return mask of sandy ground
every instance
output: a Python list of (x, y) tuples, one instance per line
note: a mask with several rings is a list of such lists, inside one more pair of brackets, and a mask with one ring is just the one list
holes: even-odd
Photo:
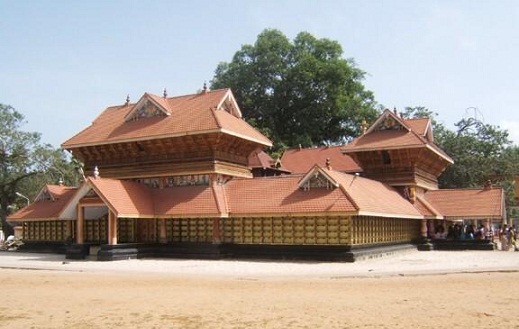
[(3, 295), (0, 307), (0, 328), (248, 328), (519, 328), (519, 252), (482, 251), (478, 252), (428, 252), (408, 251), (391, 256), (354, 263), (324, 263), (249, 261), (144, 260), (129, 260), (113, 262), (79, 261), (67, 261), (61, 255), (31, 254), (6, 252), (0, 253), (0, 277)]

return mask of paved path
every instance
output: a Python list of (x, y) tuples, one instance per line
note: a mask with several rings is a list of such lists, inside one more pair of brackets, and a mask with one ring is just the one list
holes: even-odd
[(94, 272), (128, 273), (143, 274), (149, 273), (186, 276), (208, 276), (238, 278), (274, 278), (278, 277), (307, 278), (334, 278), (437, 274), (477, 272), (491, 272), (508, 271), (519, 272), (519, 252), (487, 251), (429, 251), (423, 252), (412, 250), (390, 256), (351, 263), (268, 261), (208, 260), (185, 260), (163, 259), (128, 260), (105, 262), (101, 262), (93, 260), (67, 260), (63, 255), (32, 253), (8, 252), (0, 252), (0, 268)]

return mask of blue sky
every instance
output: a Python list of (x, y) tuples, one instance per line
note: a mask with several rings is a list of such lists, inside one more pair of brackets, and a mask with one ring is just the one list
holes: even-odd
[(509, 130), (515, 142), (519, 144), (519, 112), (515, 108), (519, 100), (519, 1), (415, 1), (411, 0), (373, 1), (322, 0), (204, 1), (100, 1), (58, 1), (0, 0), (0, 103), (11, 105), (24, 115), (27, 121), (24, 130), (41, 132), (43, 142), (58, 146), (91, 123), (106, 107), (124, 103), (127, 94), (135, 102), (147, 91), (161, 96), (164, 87), (170, 96), (192, 93), (200, 89), (205, 81), (211, 81), (218, 63), (231, 61), (233, 54), (244, 44), (253, 44), (258, 34), (266, 28), (277, 28), (292, 40), (300, 31), (306, 31), (319, 38), (327, 38), (338, 41), (343, 47), (345, 58), (353, 58), (359, 67), (367, 73), (364, 85), (375, 94), (376, 101), (387, 107), (401, 109), (407, 106), (424, 106), (439, 114), (438, 119), (454, 130), (453, 123), (466, 116), (475, 116), (483, 121)]

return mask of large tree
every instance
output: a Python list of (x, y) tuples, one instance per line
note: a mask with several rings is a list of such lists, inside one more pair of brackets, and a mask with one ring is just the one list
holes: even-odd
[(35, 132), (27, 132), (20, 129), (25, 122), (23, 115), (10, 106), (0, 104), (0, 141), (0, 215), (2, 228), (6, 234), (10, 234), (10, 227), (6, 222), (6, 217), (14, 210), (27, 204), (24, 197), (32, 199), (42, 186), (47, 183), (57, 183), (61, 180), (66, 184), (78, 184), (78, 176), (73, 165), (69, 160), (66, 154), (60, 149), (54, 149), (49, 144), (41, 145), (40, 140), (40, 134)]
[(357, 67), (352, 59), (343, 59), (343, 50), (338, 42), (327, 39), (318, 39), (306, 32), (299, 33), (292, 43), (280, 30), (266, 29), (258, 36), (254, 45), (244, 45), (235, 54), (230, 63), (219, 63), (211, 84), (212, 89), (231, 87), (246, 120), (269, 136), (275, 142), (276, 148), (342, 143), (360, 134), (362, 120), (370, 122), (378, 116), (372, 92), (366, 90), (362, 82), (365, 73)]

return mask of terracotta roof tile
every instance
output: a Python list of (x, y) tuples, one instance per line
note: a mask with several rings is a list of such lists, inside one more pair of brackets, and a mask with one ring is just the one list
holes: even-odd
[(155, 205), (155, 215), (158, 217), (219, 217), (220, 213), (214, 191), (208, 186), (182, 186), (178, 187), (161, 189), (153, 189), (153, 197)]
[(457, 218), (502, 218), (504, 211), (504, 201), (503, 190), (500, 188), (493, 188), (491, 189), (449, 189), (428, 191), (425, 195), (425, 200), (429, 202), (446, 217)]
[(136, 216), (138, 215), (149, 216), (154, 214), (154, 207), (151, 189), (146, 185), (130, 181), (102, 178), (94, 179), (90, 178), (89, 181), (101, 197), (105, 199), (118, 216)]
[[(97, 117), (91, 125), (62, 144), (64, 148), (68, 149), (85, 145), (112, 143), (130, 140), (141, 140), (176, 136), (189, 133), (193, 134), (211, 131), (221, 131), (260, 143), (260, 144), (270, 146), (272, 142), (241, 119), (224, 110), (215, 110), (224, 98), (232, 95), (228, 89), (222, 89), (204, 93), (168, 98), (166, 102), (171, 114), (170, 116), (143, 118), (137, 120), (125, 121), (125, 116), (134, 109), (134, 104), (109, 107)], [(155, 99), (159, 96), (149, 96)]]
[(386, 130), (384, 131), (378, 131), (368, 134), (367, 134), (355, 139), (343, 149), (345, 150), (352, 151), (362, 151), (384, 149), (392, 149), (406, 147), (423, 146), (427, 143), (416, 134), (410, 131), (400, 130)]
[(422, 136), (426, 135), (430, 120), (429, 118), (417, 118), (413, 119), (405, 119), (403, 120), (406, 125), (413, 131), (418, 134)]
[(264, 214), (274, 214), (290, 216), (292, 214), (308, 215), (312, 213), (344, 213), (357, 212), (352, 203), (346, 198), (341, 190), (336, 188), (329, 190), (323, 188), (311, 189), (307, 191), (298, 188), (298, 183), (302, 175), (290, 175), (283, 176), (248, 179), (234, 179), (226, 183), (225, 187), (226, 191), (229, 208), (229, 212), (231, 216), (253, 215)]
[(9, 221), (18, 221), (41, 220), (53, 220), (58, 219), (60, 212), (69, 201), (73, 197), (77, 190), (77, 188), (57, 185), (47, 185), (44, 187), (51, 195), (54, 200), (43, 200), (34, 202), (11, 215), (6, 219)]
[(315, 164), (322, 166), (326, 165), (326, 159), (330, 159), (330, 163), (333, 169), (337, 171), (354, 173), (357, 172), (361, 172), (362, 170), (354, 160), (350, 156), (342, 154), (341, 149), (345, 146), (333, 146), (331, 147), (325, 147), (301, 149), (295, 148), (286, 150), (281, 157), (281, 162), (284, 167), (293, 173), (297, 173), (299, 174), (308, 172)]
[(361, 177), (362, 176), (336, 172), (338, 171), (327, 171), (341, 186), (358, 207), (360, 213), (369, 214), (376, 214), (377, 216), (398, 217), (423, 217), (420, 213), (409, 201), (405, 199), (393, 188), (381, 182)]

